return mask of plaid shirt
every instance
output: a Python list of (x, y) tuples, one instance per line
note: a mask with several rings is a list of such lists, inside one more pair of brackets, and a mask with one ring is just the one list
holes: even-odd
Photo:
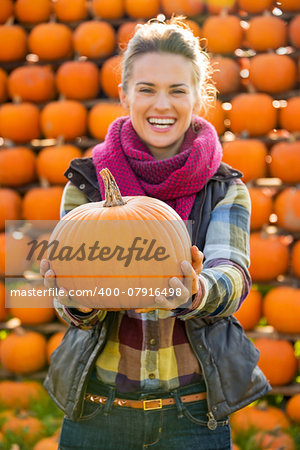
[[(247, 295), (250, 287), (249, 266), (249, 243), (250, 201), (247, 189), (240, 180), (232, 180), (226, 195), (216, 206), (212, 212), (203, 251), (205, 259), (199, 279), (202, 290), (201, 295), (196, 295), (190, 309), (169, 311), (157, 310), (145, 313), (137, 313), (132, 310), (117, 312), (115, 322), (111, 327), (107, 342), (96, 363), (97, 375), (102, 382), (115, 386), (121, 392), (157, 390), (168, 391), (177, 387), (196, 382), (201, 379), (201, 369), (188, 340), (185, 330), (185, 321), (191, 317), (228, 316), (235, 312)], [(104, 320), (107, 311), (94, 310), (87, 315), (62, 305), (55, 298), (55, 307), (64, 320), (73, 325), (85, 329), (92, 327), (99, 320)], [(61, 205), (61, 216), (78, 206), (88, 201), (84, 193), (69, 182), (65, 188)]]

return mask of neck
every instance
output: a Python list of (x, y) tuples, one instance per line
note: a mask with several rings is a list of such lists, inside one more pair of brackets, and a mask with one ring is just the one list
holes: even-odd
[(149, 145), (146, 144), (151, 153), (156, 160), (162, 160), (170, 158), (174, 156), (179, 153), (185, 136), (183, 135), (180, 140), (175, 143), (170, 145), (170, 146), (160, 148)]

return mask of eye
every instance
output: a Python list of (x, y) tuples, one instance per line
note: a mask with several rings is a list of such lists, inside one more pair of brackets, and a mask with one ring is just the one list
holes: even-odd
[(181, 89), (175, 89), (170, 92), (173, 94), (184, 94), (186, 93), (185, 90)]
[(146, 93), (153, 93), (153, 89), (146, 87), (142, 88), (141, 89), (140, 87), (139, 92)]

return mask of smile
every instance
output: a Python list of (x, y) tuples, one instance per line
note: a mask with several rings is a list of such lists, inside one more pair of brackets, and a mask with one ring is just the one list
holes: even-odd
[(162, 129), (167, 128), (175, 124), (176, 120), (175, 119), (167, 118), (149, 118), (147, 119), (150, 124), (155, 127), (158, 128)]

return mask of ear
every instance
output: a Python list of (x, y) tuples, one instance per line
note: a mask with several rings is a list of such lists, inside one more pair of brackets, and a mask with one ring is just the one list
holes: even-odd
[(128, 101), (127, 96), (123, 89), (122, 84), (119, 84), (118, 87), (118, 91), (121, 105), (126, 109), (129, 111), (129, 105)]
[(193, 113), (197, 115), (199, 115), (199, 113), (201, 109), (201, 102), (199, 97), (197, 97), (194, 104), (193, 109)]

